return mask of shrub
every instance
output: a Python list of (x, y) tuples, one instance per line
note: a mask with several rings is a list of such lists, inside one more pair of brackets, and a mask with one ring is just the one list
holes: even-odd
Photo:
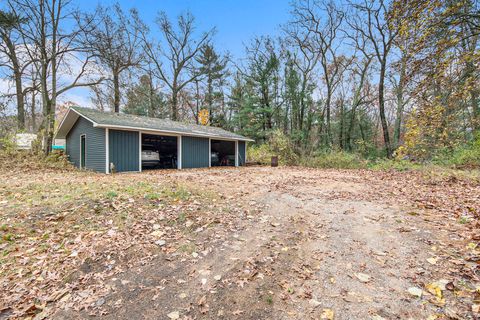
[(21, 170), (30, 170), (53, 169), (73, 169), (73, 166), (68, 161), (63, 152), (55, 151), (45, 157), (42, 153), (37, 153), (26, 150), (16, 150), (9, 152), (5, 150), (0, 150), (0, 170), (14, 170), (12, 171)]
[(369, 168), (373, 169), (374, 170), (391, 170), (404, 171), (418, 169), (422, 166), (421, 165), (408, 160), (396, 159), (381, 159), (374, 162), (370, 163)]
[(13, 135), (7, 135), (2, 138), (0, 138), (0, 150), (5, 153), (8, 154), (10, 154), (17, 151), (15, 140)]
[(470, 144), (465, 147), (461, 147), (456, 149), (453, 154), (450, 161), (451, 165), (458, 167), (480, 168), (480, 134), (477, 134), (476, 139)]
[(271, 132), (269, 136), (269, 145), (274, 154), (279, 156), (279, 161), (283, 164), (294, 165), (298, 164), (299, 158), (297, 154), (295, 153), (293, 144), (290, 138), (286, 135), (280, 130), (276, 130)]
[(268, 144), (263, 144), (259, 145), (253, 145), (248, 147), (248, 161), (249, 161), (261, 164), (270, 164), (271, 158), (274, 154), (274, 153), (270, 148)]
[(257, 145), (250, 146), (248, 152), (248, 160), (254, 162), (262, 164), (270, 164), (272, 156), (279, 156), (279, 165), (297, 165), (299, 161), (299, 156), (295, 153), (292, 141), (280, 130), (276, 130), (269, 133), (268, 143)]
[(463, 169), (466, 168), (480, 168), (480, 134), (477, 134), (475, 139), (471, 142), (469, 144), (465, 144), (458, 146), (453, 150), (445, 149), (438, 153), (436, 157), (433, 159), (433, 163), (444, 166)]

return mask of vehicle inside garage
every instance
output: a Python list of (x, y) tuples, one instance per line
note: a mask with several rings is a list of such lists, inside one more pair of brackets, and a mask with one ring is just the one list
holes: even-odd
[(215, 140), (211, 140), (211, 166), (235, 166), (235, 141)]
[(177, 168), (177, 160), (178, 152), (177, 137), (175, 136), (154, 135), (148, 134), (142, 134), (142, 152), (141, 156), (142, 160), (142, 170), (155, 169), (166, 169)]

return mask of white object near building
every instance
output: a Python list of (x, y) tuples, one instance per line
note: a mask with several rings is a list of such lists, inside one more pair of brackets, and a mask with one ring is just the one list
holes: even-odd
[(37, 139), (37, 135), (36, 134), (26, 133), (20, 133), (15, 135), (15, 143), (17, 148), (20, 149), (28, 150), (32, 149), (32, 145), (35, 140)]

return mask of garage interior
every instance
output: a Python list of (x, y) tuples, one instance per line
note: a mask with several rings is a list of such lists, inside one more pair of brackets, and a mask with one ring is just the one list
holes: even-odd
[(178, 150), (177, 137), (175, 136), (154, 135), (148, 134), (142, 134), (142, 170), (155, 169), (172, 169), (177, 168)]
[(215, 140), (211, 140), (211, 166), (235, 166), (235, 141)]

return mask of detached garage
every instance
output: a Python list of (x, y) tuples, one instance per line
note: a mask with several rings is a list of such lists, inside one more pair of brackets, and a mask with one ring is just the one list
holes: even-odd
[(105, 173), (131, 171), (140, 171), (148, 169), (191, 168), (198, 168), (216, 166), (243, 166), (246, 161), (246, 143), (252, 140), (237, 134), (215, 127), (203, 126), (172, 121), (171, 120), (105, 112), (87, 108), (71, 107), (66, 114), (57, 131), (55, 139), (66, 139), (66, 152), (71, 162), (78, 167)]

